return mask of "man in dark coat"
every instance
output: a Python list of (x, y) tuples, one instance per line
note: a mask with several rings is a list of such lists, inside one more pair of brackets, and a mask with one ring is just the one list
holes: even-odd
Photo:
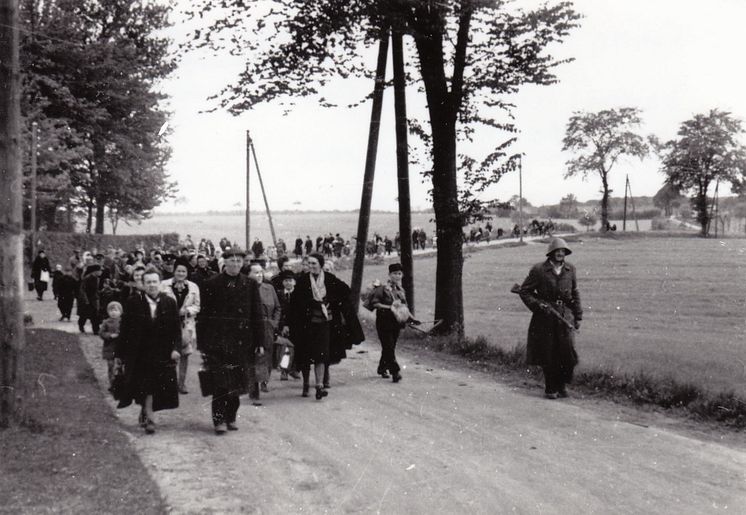
[(520, 288), (520, 296), (523, 302), (533, 313), (528, 332), (527, 351), (527, 364), (541, 366), (544, 372), (545, 382), (545, 396), (550, 399), (568, 396), (566, 386), (572, 379), (574, 368), (578, 362), (577, 354), (574, 347), (574, 331), (579, 329), (583, 314), (579, 292), (577, 286), (575, 267), (565, 261), (565, 256), (572, 253), (563, 239), (555, 238), (550, 242), (547, 252), (547, 260), (533, 266)]
[(175, 363), (179, 360), (181, 345), (181, 325), (178, 308), (175, 300), (160, 290), (160, 275), (154, 268), (143, 273), (145, 295), (132, 295), (128, 298), (123, 314), (119, 340), (114, 354), (124, 364), (125, 384), (124, 392), (119, 398), (120, 402), (119, 407), (127, 407), (133, 400), (142, 406), (140, 422), (148, 434), (155, 433), (155, 424), (153, 420), (153, 412), (161, 410), (178, 408), (179, 396)]
[(73, 275), (73, 270), (67, 270), (66, 272), (56, 278), (54, 284), (57, 294), (57, 305), (61, 315), (60, 322), (66, 318), (70, 321), (71, 314), (78, 284), (76, 279)]
[(248, 391), (248, 372), (256, 362), (256, 353), (262, 353), (263, 329), (261, 300), (257, 283), (240, 273), (245, 254), (228, 250), (224, 255), (224, 269), (222, 273), (203, 282), (201, 290), (201, 309), (197, 321), (197, 345), (206, 367), (211, 373), (213, 386), (212, 417), (216, 434), (222, 434), (229, 430), (237, 430), (236, 417), (240, 403), (239, 395)]
[(85, 323), (90, 319), (94, 335), (98, 333), (101, 320), (100, 313), (99, 278), (102, 273), (100, 265), (92, 264), (85, 269), (84, 276), (80, 284), (78, 294), (78, 326), (81, 333), (85, 333)]
[(298, 236), (295, 241), (294, 248), (294, 254), (297, 259), (301, 258), (303, 254), (303, 239), (299, 236)]

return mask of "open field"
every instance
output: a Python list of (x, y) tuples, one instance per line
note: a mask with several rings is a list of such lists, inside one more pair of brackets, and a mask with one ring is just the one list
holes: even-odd
[[(633, 374), (642, 371), (654, 377), (671, 377), (683, 383), (692, 383), (711, 391), (731, 390), (744, 397), (746, 392), (746, 239), (706, 240), (695, 238), (638, 238), (621, 240), (593, 238), (570, 246), (575, 250), (569, 260), (577, 266), (580, 292), (585, 312), (583, 325), (576, 341), (581, 360), (580, 370), (601, 367), (608, 371)], [(544, 245), (532, 244), (522, 247), (488, 249), (467, 255), (464, 268), (464, 294), (467, 336), (485, 335), (493, 344), (509, 349), (524, 342), (530, 314), (516, 295), (509, 293), (510, 285), (524, 279), (531, 265), (543, 258)], [(432, 319), (435, 281), (435, 258), (415, 260), (416, 302), (418, 319)], [(383, 266), (366, 268), (365, 282), (387, 276)], [(350, 272), (343, 271), (339, 275), (348, 281)]]
[[(243, 245), (245, 221), (243, 214), (156, 214), (151, 219), (143, 221), (140, 225), (119, 224), (117, 234), (154, 234), (176, 232), (183, 237), (190, 233), (196, 244), (201, 238), (209, 238), (216, 244), (223, 236)], [(276, 236), (292, 244), (298, 235), (304, 238), (309, 234), (313, 239), (320, 234), (339, 233), (347, 240), (357, 233), (358, 212), (341, 212), (337, 213), (325, 212), (282, 212), (273, 214)], [(369, 235), (377, 232), (382, 236), (394, 237), (398, 229), (398, 213), (373, 212), (371, 216)], [(252, 213), (251, 224), (251, 238), (257, 237), (266, 243), (271, 242), (271, 235), (266, 214)], [(435, 227), (432, 213), (412, 213), (412, 226), (423, 228), (430, 238), (434, 233)], [(508, 218), (496, 218), (491, 221), (494, 228), (502, 228), (507, 231), (514, 226)], [(639, 220), (639, 226), (641, 231), (650, 230), (650, 220)], [(574, 220), (555, 220), (555, 222), (569, 223), (580, 229), (584, 229)], [(612, 221), (621, 229), (621, 221)], [(106, 232), (111, 234), (111, 228), (107, 225)], [(633, 223), (628, 225), (628, 229), (635, 227)]]

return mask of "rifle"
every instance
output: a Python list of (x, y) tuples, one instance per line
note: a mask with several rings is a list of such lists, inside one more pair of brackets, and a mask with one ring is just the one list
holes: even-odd
[[(540, 300), (539, 303), (540, 307), (547, 313), (559, 321), (567, 327), (571, 332), (576, 330), (575, 329), (574, 325), (566, 319), (551, 304)], [(521, 289), (519, 284), (515, 283), (511, 289), (511, 293), (519, 294), (521, 293)]]

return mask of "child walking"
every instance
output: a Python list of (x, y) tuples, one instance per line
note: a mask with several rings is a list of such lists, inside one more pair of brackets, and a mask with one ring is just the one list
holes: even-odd
[(108, 390), (112, 390), (115, 373), (115, 349), (119, 337), (121, 317), (123, 312), (122, 306), (119, 302), (113, 301), (108, 303), (107, 308), (108, 317), (102, 323), (99, 333), (103, 341), (102, 354), (102, 358), (107, 361), (109, 382), (110, 386)]

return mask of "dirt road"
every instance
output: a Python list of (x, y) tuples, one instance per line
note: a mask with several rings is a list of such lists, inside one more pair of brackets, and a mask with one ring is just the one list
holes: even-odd
[[(281, 382), (274, 376), (261, 407), (250, 406), (244, 397), (239, 414), (240, 431), (216, 437), (211, 429), (209, 400), (199, 395), (196, 374), (198, 357), (191, 365), (190, 394), (181, 397), (181, 408), (156, 414), (157, 434), (144, 435), (136, 423), (137, 407), (118, 411), (123, 427), (175, 513), (460, 513), (742, 513), (746, 512), (746, 443), (737, 436), (726, 445), (671, 428), (672, 421), (644, 426), (612, 404), (587, 402), (580, 399), (546, 401), (537, 390), (512, 387), (432, 354), (402, 353), (404, 380), (396, 385), (375, 375), (379, 349), (376, 343), (365, 343), (350, 353), (348, 359), (332, 369), (331, 395), (322, 401), (301, 397), (299, 381)], [(28, 301), (37, 326), (77, 331), (76, 323), (57, 323), (53, 302)], [(82, 336), (81, 344), (102, 385), (106, 382), (98, 337)]]

